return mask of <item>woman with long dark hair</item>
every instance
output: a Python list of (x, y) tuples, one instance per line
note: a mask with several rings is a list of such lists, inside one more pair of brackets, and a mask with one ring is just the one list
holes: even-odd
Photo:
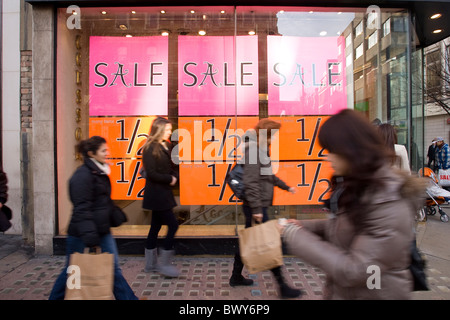
[(376, 129), (363, 116), (352, 110), (344, 110), (325, 121), (318, 135), (320, 144), (328, 151), (327, 158), (334, 170), (333, 191), (329, 202), (332, 215), (330, 219), (322, 220), (288, 220), (288, 224), (282, 228), (282, 235), (289, 252), (299, 257), (303, 260), (322, 269), (327, 275), (326, 298), (335, 299), (408, 299), (413, 288), (412, 276), (409, 267), (411, 259), (411, 244), (414, 237), (414, 218), (416, 211), (423, 203), (426, 185), (421, 179), (413, 177), (402, 171), (393, 169), (390, 161), (392, 152), (388, 150)]
[[(172, 125), (170, 121), (162, 117), (158, 117), (153, 121), (149, 136), (143, 148), (143, 162), (146, 178), (146, 182), (143, 203), (143, 208), (152, 211), (152, 220), (145, 247), (145, 266), (144, 271), (148, 272), (153, 271), (157, 271), (166, 276), (171, 277), (178, 277), (179, 273), (178, 269), (172, 263), (175, 252), (174, 249), (174, 240), (175, 234), (178, 228), (178, 223), (172, 209), (177, 205), (171, 188), (177, 183), (178, 176), (171, 158), (171, 153), (169, 139), (172, 132)], [(157, 246), (158, 233), (163, 225), (168, 225), (168, 230), (158, 257)]]
[(111, 233), (112, 211), (121, 209), (115, 206), (111, 198), (111, 185), (109, 177), (110, 169), (106, 161), (108, 150), (106, 140), (99, 136), (94, 136), (86, 140), (81, 141), (77, 146), (78, 152), (83, 156), (84, 162), (73, 174), (69, 182), (69, 191), (70, 199), (73, 204), (73, 211), (68, 230), (68, 236), (66, 241), (67, 265), (56, 280), (49, 299), (54, 300), (64, 299), (67, 279), (67, 266), (69, 262), (70, 255), (75, 252), (83, 253), (85, 247), (101, 247), (102, 251), (114, 254), (114, 281), (113, 294), (117, 300), (138, 300), (123, 275), (119, 266), (117, 245)]

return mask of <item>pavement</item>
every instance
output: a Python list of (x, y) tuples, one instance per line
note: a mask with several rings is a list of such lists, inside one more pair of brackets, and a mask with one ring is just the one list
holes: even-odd
[[(144, 256), (120, 256), (119, 261), (124, 275), (136, 295), (143, 300), (205, 300), (280, 300), (275, 280), (269, 271), (249, 275), (244, 268), (244, 275), (254, 280), (254, 285), (247, 287), (230, 287), (228, 282), (233, 266), (233, 256), (176, 256), (174, 262), (181, 271), (179, 278), (167, 278), (156, 273), (147, 273), (143, 272)], [(36, 256), (32, 247), (25, 246), (21, 236), (1, 234), (0, 239), (0, 300), (47, 300), (55, 280), (60, 273), (65, 263), (65, 256)], [(449, 247), (450, 223), (440, 222), (438, 213), (436, 216), (428, 216), (426, 221), (417, 223), (417, 243), (427, 262), (427, 274), (430, 291), (413, 292), (412, 300), (450, 300), (450, 251)], [(323, 300), (323, 289), (326, 275), (319, 269), (292, 256), (285, 256), (283, 271), (289, 285), (303, 290), (303, 295), (295, 300)], [(450, 213), (450, 207), (446, 211)]]

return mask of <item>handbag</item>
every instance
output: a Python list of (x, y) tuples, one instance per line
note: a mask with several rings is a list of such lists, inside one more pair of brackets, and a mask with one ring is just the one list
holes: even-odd
[(412, 274), (413, 278), (414, 286), (413, 291), (428, 291), (429, 289), (427, 282), (427, 278), (425, 272), (426, 262), (418, 249), (416, 243), (415, 238), (412, 243), (411, 250), (411, 263), (409, 268)]
[(114, 206), (114, 208), (111, 213), (110, 216), (110, 223), (111, 227), (117, 227), (128, 221), (127, 217), (123, 211), (122, 210), (122, 209), (117, 206)]
[(243, 181), (244, 169), (243, 164), (236, 163), (232, 170), (228, 173), (226, 177), (226, 181), (228, 185), (233, 192), (236, 197), (241, 200), (244, 200), (245, 192), (244, 184)]
[(439, 169), (438, 174), (439, 184), (442, 186), (446, 187), (450, 186), (450, 169)]
[(110, 253), (101, 253), (100, 247), (96, 247), (96, 253), (89, 253), (89, 248), (85, 248), (84, 253), (80, 253), (76, 252), (70, 255), (68, 270), (67, 268), (68, 278), (66, 283), (65, 300), (113, 300), (114, 270), (114, 255)]
[(254, 273), (275, 268), (283, 264), (282, 247), (280, 233), (276, 225), (278, 221), (274, 220), (270, 220), (270, 221), (247, 228), (239, 231), (239, 243), (241, 260), (244, 264), (250, 273)]

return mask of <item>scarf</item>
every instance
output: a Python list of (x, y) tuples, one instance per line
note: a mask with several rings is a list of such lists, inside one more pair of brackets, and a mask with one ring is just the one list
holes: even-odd
[(95, 163), (98, 168), (106, 174), (109, 175), (111, 173), (111, 169), (108, 164), (105, 163), (103, 164), (93, 158), (90, 158), (90, 160), (91, 160)]

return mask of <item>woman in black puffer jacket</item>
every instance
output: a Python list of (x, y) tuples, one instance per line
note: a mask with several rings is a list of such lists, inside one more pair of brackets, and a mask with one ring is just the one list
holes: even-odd
[[(111, 184), (108, 176), (110, 169), (106, 161), (108, 151), (105, 138), (94, 136), (79, 143), (78, 150), (83, 156), (84, 164), (77, 169), (69, 181), (69, 190), (70, 198), (73, 204), (73, 211), (68, 230), (68, 235), (66, 244), (67, 260), (67, 266), (71, 254), (75, 252), (83, 253), (85, 247), (101, 247), (102, 251), (114, 254), (114, 283), (113, 292), (116, 300), (136, 300), (137, 298), (123, 276), (118, 263), (118, 252), (116, 243), (110, 231), (112, 224), (112, 212), (122, 209), (115, 206), (110, 196), (111, 192)], [(67, 276), (66, 267), (55, 282), (54, 286), (49, 299), (54, 300), (64, 299)]]

